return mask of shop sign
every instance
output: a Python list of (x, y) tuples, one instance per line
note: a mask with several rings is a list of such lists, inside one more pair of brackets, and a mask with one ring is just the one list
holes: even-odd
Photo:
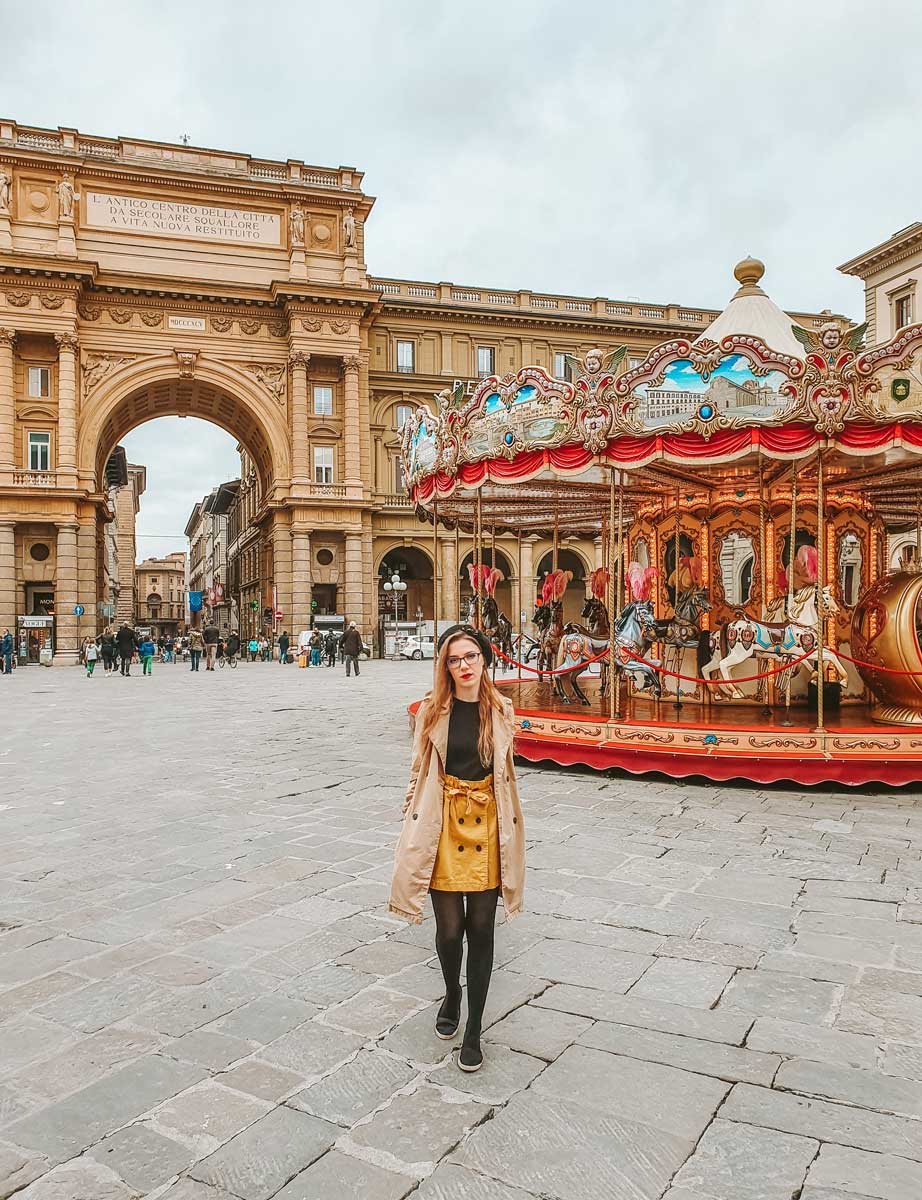
[(54, 618), (51, 616), (20, 616), (17, 621), (22, 629), (31, 629), (48, 628), (52, 626)]

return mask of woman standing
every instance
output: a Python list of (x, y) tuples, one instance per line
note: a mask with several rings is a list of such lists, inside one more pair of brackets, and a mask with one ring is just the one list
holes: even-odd
[(114, 634), (111, 626), (107, 626), (100, 637), (99, 641), (103, 662), (105, 676), (107, 677), (114, 673), (118, 653)]
[(499, 693), (486, 669), (492, 661), (492, 647), (484, 634), (466, 625), (455, 625), (439, 637), (434, 685), (417, 712), (411, 776), (404, 808), (404, 823), (396, 851), (389, 911), (419, 924), (427, 890), (431, 898), (436, 922), (436, 947), (447, 991), (436, 1018), (436, 1034), (446, 1041), (454, 1038), (460, 1025), (462, 992), (460, 982), (463, 942), (466, 935), (468, 1013), (458, 1065), (469, 1073), (482, 1067), (481, 1024), (492, 972), (495, 913), (501, 891), (507, 921), (522, 912), (525, 860), (524, 826), (515, 777), (513, 757), (514, 713), (511, 701)]

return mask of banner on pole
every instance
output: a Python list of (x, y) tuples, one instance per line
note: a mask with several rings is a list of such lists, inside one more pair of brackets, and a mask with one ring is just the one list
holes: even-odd
[(202, 610), (203, 604), (203, 593), (200, 591), (188, 591), (189, 609), (190, 612), (198, 612)]

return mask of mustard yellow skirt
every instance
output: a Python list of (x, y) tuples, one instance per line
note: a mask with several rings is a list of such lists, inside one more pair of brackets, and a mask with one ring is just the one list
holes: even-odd
[(446, 774), (444, 781), (442, 827), (430, 887), (437, 890), (461, 892), (477, 892), (499, 887), (501, 883), (497, 817), (492, 775), (478, 781), (467, 781)]

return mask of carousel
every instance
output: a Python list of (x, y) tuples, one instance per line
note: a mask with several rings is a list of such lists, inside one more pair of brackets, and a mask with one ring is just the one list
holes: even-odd
[[(497, 680), (516, 705), (516, 752), (529, 760), (724, 780), (907, 784), (922, 779), (922, 327), (906, 327), (889, 343), (863, 350), (864, 330), (833, 319), (812, 329), (798, 328), (761, 289), (762, 263), (748, 258), (735, 268), (739, 289), (722, 313), (698, 339), (665, 341), (629, 370), (624, 346), (571, 359), (571, 381), (556, 380), (538, 365), (482, 380), (472, 394), (447, 390), (419, 409), (403, 431), (406, 480), (421, 519), (474, 538), (469, 619), (490, 635), (497, 650)], [(552, 539), (554, 562), (529, 597), (530, 622), (496, 604), (496, 533), (519, 539), (535, 534)], [(558, 562), (558, 548), (571, 536), (601, 539), (603, 565), (590, 573), (580, 620), (564, 620), (562, 598), (571, 579)], [(887, 572), (888, 538), (916, 531), (899, 570)]]

